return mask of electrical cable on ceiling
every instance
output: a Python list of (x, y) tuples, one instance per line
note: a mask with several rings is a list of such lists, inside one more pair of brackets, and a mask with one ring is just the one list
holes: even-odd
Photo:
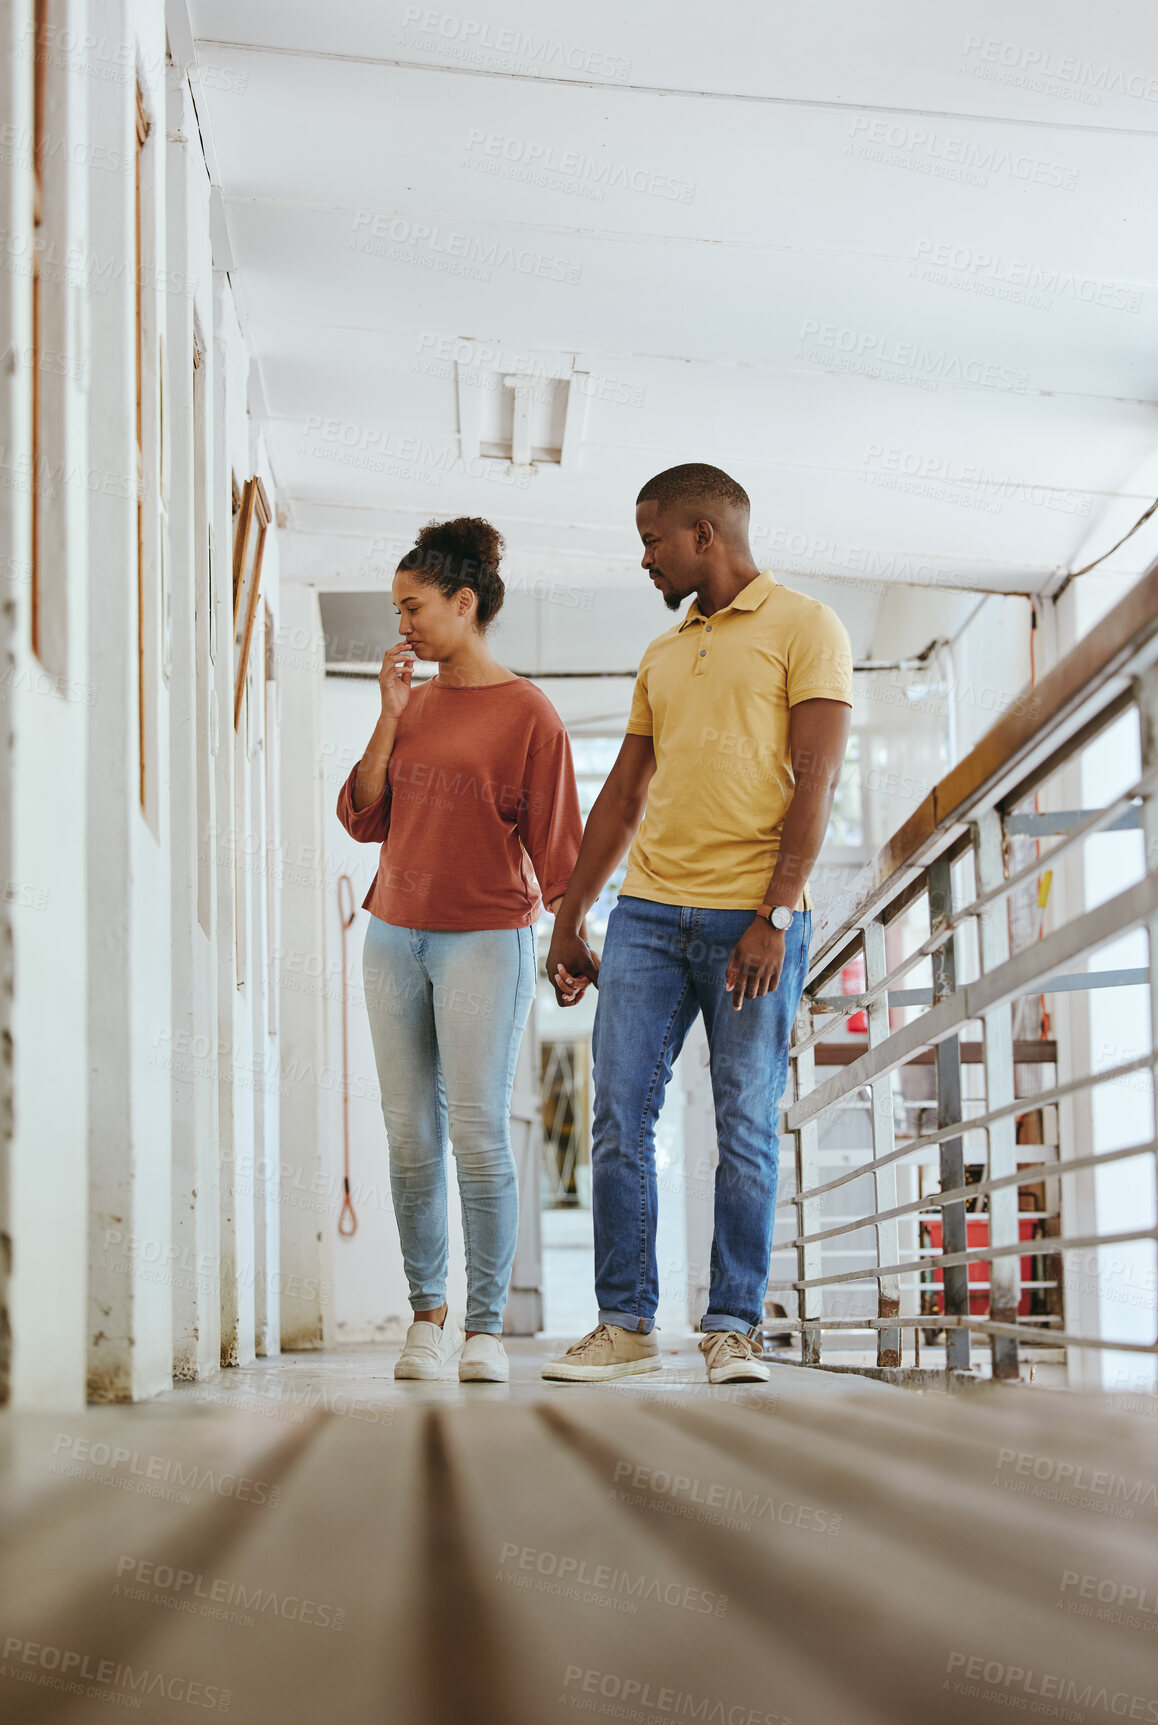
[(1158, 498), (1156, 498), (1128, 531), (1114, 546), (1081, 569), (1067, 573), (1063, 586), (1058, 595), (1071, 580), (1088, 573), (1111, 556), (1137, 532), (1158, 510)]

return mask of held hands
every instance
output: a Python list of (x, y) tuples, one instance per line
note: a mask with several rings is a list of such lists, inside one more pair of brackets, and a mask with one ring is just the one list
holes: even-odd
[(412, 673), (416, 660), (413, 649), (405, 642), (400, 642), (385, 653), (378, 679), (380, 689), (383, 714), (396, 723), (400, 718), (410, 699)]
[(785, 955), (785, 932), (773, 928), (763, 916), (756, 916), (737, 942), (729, 958), (725, 975), (725, 987), (731, 993), (734, 1010), (741, 1010), (744, 999), (754, 999), (774, 991), (778, 985)]
[(568, 932), (556, 922), (546, 962), (547, 977), (554, 988), (558, 1004), (565, 1007), (576, 1004), (584, 995), (590, 983), (598, 984), (599, 958), (587, 944), (582, 926), (578, 933)]

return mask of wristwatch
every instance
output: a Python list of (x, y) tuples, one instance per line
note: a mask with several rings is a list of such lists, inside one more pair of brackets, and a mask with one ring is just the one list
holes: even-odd
[(761, 905), (758, 909), (757, 913), (766, 919), (773, 928), (782, 932), (787, 930), (791, 925), (794, 913), (791, 908), (783, 905), (775, 905), (770, 907)]

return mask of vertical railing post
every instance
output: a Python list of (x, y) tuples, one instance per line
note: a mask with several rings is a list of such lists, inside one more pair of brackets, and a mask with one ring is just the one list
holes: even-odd
[[(801, 1236), (818, 1228), (819, 1200), (805, 1200), (801, 1195), (819, 1182), (819, 1122), (815, 1118), (797, 1129), (795, 1136), (796, 1204), (797, 1219), (796, 1240), (797, 1278), (801, 1282), (821, 1274), (821, 1243), (801, 1244)], [(813, 1047), (794, 1055), (797, 1101), (815, 1088), (815, 1060)], [(800, 1287), (798, 1291), (798, 1316), (802, 1321), (821, 1317), (823, 1289)], [(820, 1364), (821, 1334), (819, 1328), (801, 1328), (801, 1364), (814, 1366)], [(806, 994), (797, 1015), (797, 1035), (806, 1040), (812, 1033), (813, 1013)]]
[[(955, 1033), (935, 1046), (935, 1066), (939, 1128), (960, 1122), (963, 1116), (959, 1036)], [(927, 873), (930, 932), (935, 933), (952, 915), (951, 866), (946, 856), (930, 864)], [(969, 1316), (968, 1265), (951, 1265), (942, 1267), (945, 1316), (949, 1318)], [(932, 953), (933, 1005), (956, 991), (955, 937), (951, 935)], [(964, 1200), (942, 1206), (942, 1254), (955, 1254), (967, 1250), (967, 1224)], [(940, 1187), (943, 1192), (964, 1185), (963, 1138), (958, 1135), (940, 1142)], [(969, 1366), (970, 1344), (968, 1329), (946, 1326), (946, 1369), (966, 1370)]]
[[(1133, 680), (1133, 692), (1137, 707), (1140, 739), (1141, 771), (1146, 774), (1158, 767), (1158, 668), (1152, 666)], [(1152, 1131), (1158, 1138), (1158, 919), (1152, 919), (1146, 924), (1150, 1012)], [(1144, 866), (1148, 874), (1158, 869), (1158, 790), (1143, 795), (1141, 822), (1145, 847)], [(1158, 1161), (1155, 1165), (1156, 1188), (1158, 1186)], [(1158, 1330), (1154, 1338), (1158, 1345)]]
[[(891, 1073), (870, 1083), (872, 1144), (874, 1161), (891, 1153), (895, 1146)], [(888, 974), (884, 926), (875, 918), (864, 927), (865, 988), (872, 990)], [(868, 1045), (870, 1049), (882, 1044), (889, 1035), (889, 1012), (886, 990), (872, 1000), (867, 1009)], [(877, 1266), (899, 1262), (899, 1228), (897, 1218), (875, 1223)], [(897, 1206), (896, 1164), (885, 1167), (874, 1169), (875, 1209), (878, 1215)], [(877, 1330), (877, 1364), (879, 1368), (899, 1368), (901, 1364), (901, 1332), (899, 1326)], [(900, 1309), (900, 1282), (897, 1276), (878, 1277), (878, 1316), (882, 1321), (898, 1317)]]
[[(988, 1111), (1014, 1101), (1012, 1008), (1007, 1002), (983, 1015), (983, 1055)], [(977, 892), (983, 893), (1001, 885), (1006, 875), (1001, 817), (996, 810), (987, 810), (972, 827)], [(1021, 1293), (1019, 1256), (1010, 1255), (989, 1261), (990, 1316), (1001, 1323), (1016, 1324)], [(1010, 950), (1007, 901), (1003, 898), (982, 909), (978, 916), (979, 957), (982, 974), (1008, 961)], [(993, 1247), (1016, 1244), (1019, 1237), (1019, 1205), (1016, 1185), (988, 1194), (989, 1244)], [(988, 1128), (988, 1177), (999, 1178), (1017, 1171), (1014, 1115), (1007, 1114)], [(1020, 1375), (1017, 1338), (992, 1335), (992, 1377), (1014, 1379)]]

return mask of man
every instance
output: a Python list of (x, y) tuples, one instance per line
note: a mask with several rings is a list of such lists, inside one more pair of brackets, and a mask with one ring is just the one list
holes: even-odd
[[(700, 1338), (710, 1382), (769, 1379), (760, 1340), (778, 1181), (778, 1126), (791, 1030), (805, 980), (812, 919), (807, 881), (823, 840), (844, 756), (851, 714), (852, 674), (849, 637), (832, 609), (782, 586), (754, 563), (748, 541), (750, 499), (739, 484), (716, 467), (695, 463), (668, 469), (642, 487), (635, 510), (645, 568), (670, 611), (696, 595), (683, 621), (652, 642), (643, 654), (623, 746), (589, 817), (573, 876), (558, 911), (546, 969), (561, 1005), (573, 1004), (591, 981), (600, 988), (593, 1035), (595, 1099), (592, 1160), (597, 1328), (542, 1369), (544, 1378), (597, 1381), (660, 1369), (654, 1321), (658, 1298), (654, 1130), (674, 1061), (698, 1012), (704, 1014), (718, 1141), (709, 1299)], [(601, 966), (577, 931), (630, 843), (627, 874), (609, 921)]]

